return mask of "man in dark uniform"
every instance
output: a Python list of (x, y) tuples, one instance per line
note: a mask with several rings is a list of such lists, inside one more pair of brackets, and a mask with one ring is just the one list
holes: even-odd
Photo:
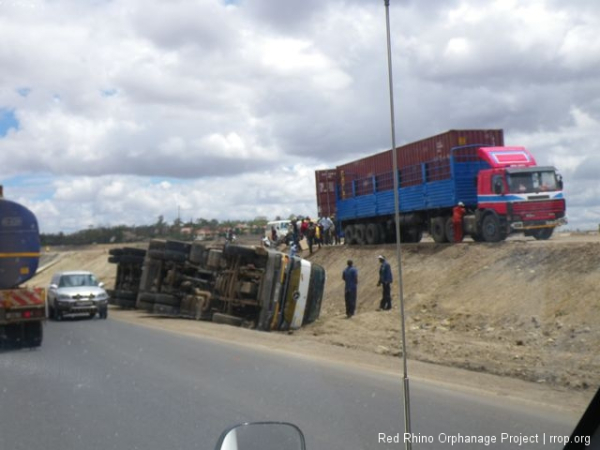
[(352, 260), (348, 260), (346, 269), (344, 270), (342, 275), (345, 282), (345, 296), (346, 314), (347, 318), (351, 318), (355, 314), (357, 294), (357, 288), (358, 280), (357, 276), (358, 272), (356, 268), (352, 266), (354, 265)]
[(379, 276), (379, 280), (377, 286), (383, 286), (382, 291), (382, 299), (380, 303), (380, 310), (389, 310), (392, 308), (391, 299), (391, 284), (393, 280), (392, 275), (391, 268), (389, 264), (386, 260), (384, 256), (380, 255), (378, 257), (380, 263)]

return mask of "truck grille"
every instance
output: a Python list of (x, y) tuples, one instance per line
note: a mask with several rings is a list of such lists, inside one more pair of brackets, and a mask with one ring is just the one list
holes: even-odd
[(556, 217), (561, 217), (565, 210), (565, 202), (563, 198), (558, 200), (542, 201), (516, 202), (512, 203), (512, 209), (514, 214), (531, 213), (538, 213), (543, 212), (548, 213), (552, 213), (556, 214)]

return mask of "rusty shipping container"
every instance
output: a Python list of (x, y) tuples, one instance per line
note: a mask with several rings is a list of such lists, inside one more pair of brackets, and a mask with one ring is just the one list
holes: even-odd
[[(400, 171), (402, 186), (416, 185), (423, 182), (423, 173), (420, 164), (427, 162), (425, 169), (425, 176), (430, 180), (448, 178), (449, 166), (448, 162), (452, 148), (459, 146), (479, 144), (483, 145), (504, 146), (503, 129), (491, 129), (489, 130), (450, 130), (441, 134), (397, 147), (398, 166)], [(336, 167), (336, 185), (341, 199), (351, 198), (356, 195), (367, 195), (375, 190), (380, 191), (393, 189), (393, 176), (392, 171), (393, 159), (391, 150), (387, 150)], [(320, 194), (317, 180), (318, 205), (319, 211), (335, 211), (335, 205), (331, 198)], [(332, 189), (327, 191), (331, 195)]]
[(337, 173), (336, 169), (329, 169), (327, 170), (318, 170), (315, 172), (317, 197), (318, 215), (320, 217), (334, 217), (336, 209), (336, 187)]
[[(459, 146), (476, 144), (500, 146), (504, 146), (503, 130), (499, 129), (490, 130), (452, 130), (432, 137), (397, 147), (398, 168), (405, 173), (407, 183), (412, 184), (422, 183), (420, 164), (427, 162), (431, 179), (447, 177), (444, 161), (449, 159), (452, 148)], [(369, 189), (374, 189), (373, 183), (377, 184), (379, 190), (387, 190), (393, 187), (392, 169), (393, 161), (391, 149), (344, 164), (337, 167), (337, 176), (341, 199), (353, 196), (352, 189), (358, 190), (354, 194), (361, 195), (368, 194)], [(354, 180), (359, 182), (353, 184)], [(375, 177), (374, 182), (371, 177)]]

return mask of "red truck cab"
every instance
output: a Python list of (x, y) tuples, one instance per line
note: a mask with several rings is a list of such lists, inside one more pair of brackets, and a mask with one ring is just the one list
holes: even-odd
[(513, 231), (522, 232), (537, 239), (549, 239), (555, 227), (566, 223), (565, 211), (566, 207), (562, 189), (562, 179), (553, 166), (538, 166), (532, 155), (524, 147), (483, 147), (478, 149), (478, 156), (489, 168), (481, 170), (477, 177), (477, 187), (478, 213), (480, 218), (482, 239), (488, 241), (501, 240)]

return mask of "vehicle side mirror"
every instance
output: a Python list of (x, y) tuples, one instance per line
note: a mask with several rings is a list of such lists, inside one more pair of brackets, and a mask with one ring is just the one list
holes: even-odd
[(258, 422), (241, 424), (229, 429), (222, 433), (215, 448), (217, 450), (306, 450), (304, 436), (299, 428), (293, 424), (280, 422)]
[(562, 176), (558, 174), (557, 177), (557, 186), (559, 190), (563, 190), (563, 180)]
[(59, 287), (55, 284), (52, 284), (48, 287), (51, 289), (56, 289)]
[(99, 282), (98, 285), (98, 287), (103, 288), (104, 288), (105, 284), (103, 282)]
[(498, 195), (500, 195), (504, 193), (504, 187), (501, 181), (499, 180), (494, 183), (494, 193)]

